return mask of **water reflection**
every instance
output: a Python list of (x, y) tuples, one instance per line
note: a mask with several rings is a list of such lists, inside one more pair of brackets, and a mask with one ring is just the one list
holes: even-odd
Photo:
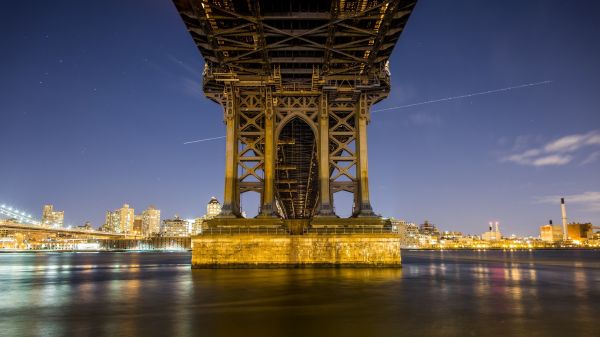
[(191, 336), (306, 336), (310, 335), (353, 336), (396, 336), (405, 334), (419, 336), (508, 336), (596, 336), (600, 334), (595, 318), (600, 310), (600, 268), (598, 252), (415, 252), (403, 252), (404, 268), (397, 269), (190, 270), (188, 254), (0, 254), (0, 331), (7, 336)]

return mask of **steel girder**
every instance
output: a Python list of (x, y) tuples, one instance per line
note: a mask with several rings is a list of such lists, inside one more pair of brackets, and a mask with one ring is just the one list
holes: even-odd
[(315, 71), (326, 80), (346, 78), (359, 78), (364, 82), (386, 78), (384, 67), (414, 7), (416, 0), (307, 0), (303, 1), (283, 0), (174, 0), (177, 8), (195, 42), (207, 63), (209, 70), (205, 77), (205, 89), (222, 86), (222, 77), (233, 77), (237, 80), (269, 82), (278, 74), (283, 85), (295, 83), (296, 87), (312, 85), (312, 76)]

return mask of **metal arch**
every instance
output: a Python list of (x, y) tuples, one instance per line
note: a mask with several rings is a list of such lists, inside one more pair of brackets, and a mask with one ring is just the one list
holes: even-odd
[[(278, 138), (287, 137), (277, 147), (276, 163), (277, 161), (276, 190), (277, 198), (284, 210), (283, 216), (287, 218), (311, 218), (315, 211), (315, 202), (318, 198), (318, 179), (316, 169), (316, 155), (317, 135), (303, 118), (297, 116), (284, 124)], [(288, 138), (294, 141), (287, 142)]]
[(311, 129), (315, 136), (315, 138), (318, 142), (318, 128), (315, 124), (313, 120), (308, 117), (307, 115), (300, 112), (293, 112), (288, 114), (279, 121), (275, 133), (277, 140), (280, 135), (281, 131), (285, 126), (287, 124), (293, 120), (293, 119), (298, 118), (302, 119)]

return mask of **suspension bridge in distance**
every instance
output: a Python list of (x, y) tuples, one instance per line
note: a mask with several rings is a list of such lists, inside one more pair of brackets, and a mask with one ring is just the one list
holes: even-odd
[(149, 250), (185, 250), (190, 249), (191, 241), (189, 237), (148, 237), (127, 233), (119, 233), (99, 231), (89, 228), (74, 227), (74, 228), (55, 225), (45, 225), (40, 221), (27, 213), (12, 207), (2, 204), (0, 208), (0, 215), (6, 219), (0, 219), (0, 249), (29, 250)]

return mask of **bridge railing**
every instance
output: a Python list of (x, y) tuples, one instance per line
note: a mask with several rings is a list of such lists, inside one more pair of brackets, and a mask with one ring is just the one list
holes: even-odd
[[(239, 235), (250, 234), (273, 235), (290, 235), (291, 233), (287, 228), (272, 228), (266, 227), (262, 228), (250, 227), (232, 227), (230, 228), (222, 227), (220, 228), (207, 228), (202, 231), (201, 235)], [(369, 227), (341, 228), (330, 227), (326, 228), (305, 228), (302, 230), (302, 234), (395, 234), (399, 235), (399, 231), (388, 227)]]
[(329, 227), (325, 228), (303, 228), (303, 234), (399, 234), (398, 231), (391, 228), (385, 227), (341, 227), (343, 228), (335, 227)]
[(248, 227), (236, 227), (226, 228), (220, 227), (222, 228), (209, 228), (203, 229), (201, 235), (237, 235), (250, 234), (254, 234), (281, 235), (289, 235), (290, 233), (288, 229), (282, 228), (274, 228), (266, 227), (262, 228), (260, 227), (256, 228)]

